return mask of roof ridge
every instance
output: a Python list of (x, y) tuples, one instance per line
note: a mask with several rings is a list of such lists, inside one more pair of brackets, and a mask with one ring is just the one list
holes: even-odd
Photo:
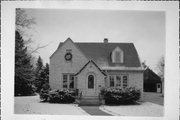
[[(115, 44), (133, 44), (133, 42), (109, 42), (105, 44), (112, 44), (110, 43)], [(104, 44), (104, 42), (73, 42), (76, 43), (93, 43), (98, 44), (96, 43)]]

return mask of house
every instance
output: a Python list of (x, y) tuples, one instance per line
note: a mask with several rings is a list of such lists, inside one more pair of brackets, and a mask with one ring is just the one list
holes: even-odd
[(161, 78), (148, 67), (146, 67), (144, 71), (144, 92), (156, 92), (161, 93), (162, 91), (162, 83)]
[(104, 39), (104, 42), (100, 43), (93, 43), (89, 42), (85, 43), (78, 42), (74, 42), (69, 38), (61, 43), (59, 45), (57, 49), (50, 57), (50, 85), (52, 89), (68, 88), (69, 89), (77, 89), (82, 98), (91, 97), (98, 97), (101, 89), (109, 87), (128, 87), (130, 86), (139, 88), (143, 93), (143, 69), (137, 52), (133, 43), (108, 43), (108, 39)]

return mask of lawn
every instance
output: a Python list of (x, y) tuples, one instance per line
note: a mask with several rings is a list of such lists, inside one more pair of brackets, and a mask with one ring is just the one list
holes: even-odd
[[(60, 115), (90, 115), (87, 113), (96, 112), (90, 107), (86, 106), (85, 109), (83, 109), (76, 104), (56, 104), (50, 103), (40, 102), (39, 96), (29, 96), (25, 97), (15, 97), (14, 112), (16, 114), (35, 114)], [(113, 115), (122, 116), (163, 116), (163, 109), (164, 111), (163, 102), (163, 98), (160, 94), (156, 93), (145, 93), (142, 101), (141, 100), (141, 104), (133, 105), (125, 105), (113, 106), (103, 105), (98, 108), (106, 113)], [(101, 111), (98, 112), (102, 113)], [(86, 110), (88, 111), (86, 112), (85, 110)]]
[(163, 116), (164, 106), (163, 108), (164, 102), (164, 98), (161, 93), (145, 92), (143, 93), (143, 97), (140, 101), (140, 104), (134, 105), (125, 105), (113, 106), (109, 106), (105, 105), (100, 107), (101, 110), (110, 114), (116, 115), (119, 116), (119, 115), (122, 116), (150, 116), (159, 117)]
[(77, 106), (77, 104), (56, 104), (46, 103), (40, 102), (39, 96), (29, 96), (25, 97), (15, 97), (14, 113), (17, 114), (45, 114), (54, 115), (52, 114), (57, 115), (88, 115), (84, 110)]

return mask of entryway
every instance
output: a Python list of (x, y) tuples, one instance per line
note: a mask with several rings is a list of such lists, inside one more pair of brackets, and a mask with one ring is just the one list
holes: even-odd
[(161, 93), (161, 88), (162, 90), (161, 85), (160, 83), (159, 83), (157, 83), (157, 92), (160, 93)]
[(92, 96), (93, 97), (97, 96), (96, 93), (96, 85), (95, 87), (96, 83), (96, 77), (94, 73), (90, 73), (87, 75), (86, 84), (86, 95), (83, 97), (87, 97), (85, 96), (89, 97)]
[(101, 104), (97, 93), (96, 92), (96, 85), (97, 83), (96, 74), (92, 72), (91, 72), (87, 74), (86, 78), (85, 87), (86, 85), (85, 93), (80, 100), (80, 104), (78, 105), (83, 106), (99, 106)]

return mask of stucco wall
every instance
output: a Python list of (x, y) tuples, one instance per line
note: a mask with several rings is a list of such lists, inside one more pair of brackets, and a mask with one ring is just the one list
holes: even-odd
[(87, 83), (88, 85), (87, 80), (87, 76), (91, 74), (93, 74), (95, 77), (95, 84), (94, 82), (95, 86), (95, 91), (96, 89), (95, 94), (97, 97), (99, 94), (100, 89), (99, 84), (101, 87), (105, 86), (105, 84), (104, 77), (105, 77), (98, 69), (94, 64), (90, 62), (85, 68), (85, 70), (84, 68), (82, 72), (81, 70), (81, 73), (77, 75), (77, 80), (78, 78), (77, 83), (77, 88), (82, 92), (83, 96), (88, 96), (87, 93)]
[[(50, 59), (50, 74), (49, 79), (50, 85), (52, 89), (57, 89), (62, 88), (62, 73), (77, 73), (88, 61), (84, 55), (82, 53), (74, 44), (71, 40), (66, 40), (64, 44), (60, 47)], [(64, 57), (66, 53), (66, 49), (71, 49), (72, 51), (72, 61), (70, 62), (65, 60)]]

